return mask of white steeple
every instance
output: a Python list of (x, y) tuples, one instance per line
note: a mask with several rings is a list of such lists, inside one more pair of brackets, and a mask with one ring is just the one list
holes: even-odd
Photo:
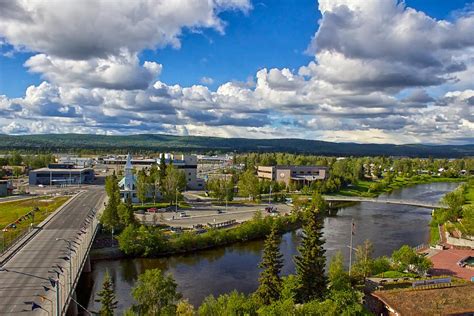
[(130, 153), (128, 153), (127, 158), (126, 164), (125, 167), (125, 171), (127, 174), (127, 171), (132, 171), (133, 167), (131, 161), (131, 157)]

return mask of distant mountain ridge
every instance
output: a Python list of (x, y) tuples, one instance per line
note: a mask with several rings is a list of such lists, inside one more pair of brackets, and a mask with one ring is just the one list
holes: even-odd
[(146, 134), (113, 136), (90, 134), (40, 134), (36, 135), (0, 135), (0, 151), (19, 150), (34, 152), (48, 151), (59, 152), (65, 152), (85, 149), (97, 151), (124, 152), (170, 151), (191, 152), (207, 152), (211, 151), (222, 152), (283, 152), (338, 156), (362, 156), (373, 155), (423, 157), (440, 157), (451, 158), (469, 156), (474, 156), (474, 144), (464, 145), (436, 145), (408, 144), (404, 145), (380, 144), (338, 143), (315, 140), (293, 139), (261, 139), (227, 138), (200, 136), (179, 136), (160, 134)]

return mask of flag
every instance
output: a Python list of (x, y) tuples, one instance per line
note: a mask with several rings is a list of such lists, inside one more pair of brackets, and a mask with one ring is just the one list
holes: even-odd
[(355, 223), (356, 222), (352, 221), (351, 234), (354, 235), (355, 235)]

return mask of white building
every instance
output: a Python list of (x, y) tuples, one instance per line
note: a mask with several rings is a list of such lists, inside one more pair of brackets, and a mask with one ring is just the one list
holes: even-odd
[(119, 181), (119, 185), (120, 193), (121, 200), (125, 202), (130, 196), (132, 203), (137, 203), (139, 202), (136, 191), (136, 184), (137, 180), (135, 175), (133, 173), (133, 167), (131, 161), (131, 156), (132, 155), (128, 154), (124, 170), (124, 177)]
[(163, 153), (159, 155), (160, 158), (156, 160), (159, 163), (161, 157), (164, 156), (166, 166), (171, 163), (176, 168), (184, 173), (186, 178), (186, 183), (187, 189), (194, 190), (203, 190), (205, 185), (204, 179), (198, 178), (197, 175), (197, 167), (198, 161), (197, 156), (193, 155), (175, 155), (168, 153)]

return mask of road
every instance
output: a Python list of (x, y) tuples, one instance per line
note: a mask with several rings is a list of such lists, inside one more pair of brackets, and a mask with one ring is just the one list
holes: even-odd
[(44, 310), (38, 309), (34, 312), (39, 314), (51, 311), (53, 302), (41, 299), (38, 295), (47, 295), (43, 286), (52, 287), (47, 279), (56, 275), (48, 272), (57, 263), (66, 269), (68, 266), (67, 262), (59, 258), (67, 254), (65, 242), (56, 241), (56, 238), (75, 239), (87, 215), (92, 208), (98, 208), (103, 201), (105, 192), (103, 186), (89, 186), (81, 188), (87, 191), (80, 194), (61, 210), (24, 246), (1, 267), (7, 271), (0, 271), (0, 314), (16, 315), (21, 312), (31, 311), (31, 304), (24, 303), (33, 301), (42, 306)]
[[(193, 208), (179, 209), (178, 213), (172, 212), (156, 213), (155, 219), (157, 223), (162, 223), (170, 226), (179, 227), (186, 227), (190, 228), (194, 225), (200, 224), (204, 225), (208, 223), (218, 223), (234, 219), (238, 222), (243, 222), (251, 219), (256, 211), (262, 211), (263, 216), (268, 215), (264, 210), (269, 204), (243, 205), (229, 205), (226, 210), (225, 206), (217, 206), (204, 202), (202, 203), (192, 203)], [(291, 211), (291, 206), (279, 203), (281, 204), (272, 204), (276, 207), (280, 214), (283, 214)], [(137, 215), (141, 220), (145, 219), (146, 222), (153, 223), (153, 214), (148, 214), (146, 215)], [(189, 216), (183, 217), (179, 216), (180, 212), (185, 212)], [(224, 212), (218, 215), (217, 210), (223, 211)]]

